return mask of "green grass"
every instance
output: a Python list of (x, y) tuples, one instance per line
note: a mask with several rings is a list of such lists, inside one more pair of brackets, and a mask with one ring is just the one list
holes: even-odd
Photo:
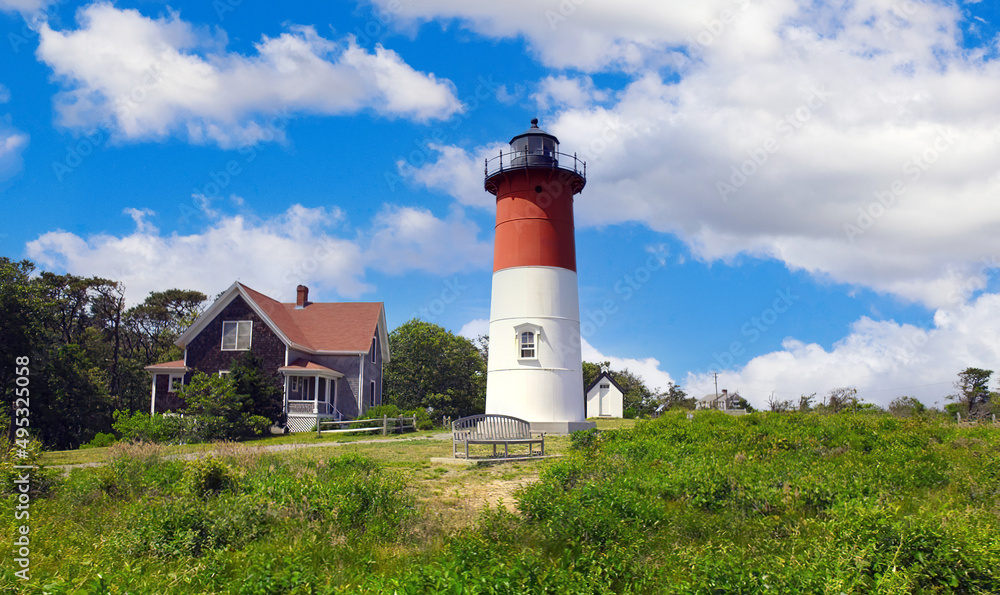
[[(213, 456), (194, 461), (165, 458), (178, 450), (120, 446), (100, 450), (104, 467), (75, 469), (48, 493), (32, 499), (33, 579), (26, 584), (12, 578), (10, 552), (3, 553), (0, 592), (47, 593), (512, 593), (997, 593), (1000, 583), (1000, 430), (988, 427), (963, 427), (941, 420), (901, 420), (882, 415), (753, 414), (736, 418), (715, 412), (677, 412), (651, 422), (599, 420), (600, 433), (572, 450), (570, 437), (547, 437), (546, 451), (566, 456), (542, 461), (470, 467), (432, 464), (430, 458), (451, 456), (451, 440), (396, 440), (373, 442), (366, 436), (321, 441), (331, 447), (264, 452), (258, 444), (315, 444), (315, 434), (216, 446)], [(13, 536), (15, 521), (7, 520), (7, 533)]]
[[(374, 440), (392, 440), (422, 438), (430, 438), (447, 430), (431, 430), (388, 435), (359, 433), (355, 434), (323, 434), (317, 438), (316, 432), (308, 432), (269, 436), (247, 440), (241, 443), (252, 447), (265, 447), (287, 445), (341, 444)], [(103, 462), (107, 459), (110, 447), (79, 450), (55, 451), (45, 451), (39, 459), (39, 463), (49, 466), (70, 465)], [(216, 449), (216, 444), (203, 444), (173, 445), (166, 447), (165, 455), (169, 456), (208, 452)]]

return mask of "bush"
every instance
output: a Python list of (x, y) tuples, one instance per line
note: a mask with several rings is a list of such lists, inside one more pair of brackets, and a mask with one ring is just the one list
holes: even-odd
[(200, 498), (205, 498), (218, 495), (223, 492), (236, 492), (238, 484), (236, 473), (229, 465), (211, 456), (191, 460), (186, 464), (184, 474), (184, 484), (190, 493)]
[(120, 549), (130, 556), (145, 555), (160, 557), (190, 556), (198, 557), (212, 551), (228, 549), (240, 549), (264, 535), (270, 530), (272, 519), (268, 514), (266, 503), (251, 497), (228, 495), (207, 501), (201, 499), (181, 498), (141, 508), (129, 522), (130, 529), (121, 539)]
[(117, 439), (115, 435), (111, 433), (106, 433), (98, 432), (92, 440), (88, 443), (80, 446), (81, 450), (85, 449), (109, 447), (117, 442)]

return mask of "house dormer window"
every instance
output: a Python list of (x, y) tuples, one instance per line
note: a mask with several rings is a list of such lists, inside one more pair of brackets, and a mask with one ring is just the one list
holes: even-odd
[(251, 345), (252, 325), (252, 321), (223, 321), (222, 346), (222, 350), (249, 350)]
[(534, 331), (525, 331), (520, 333), (520, 359), (534, 359), (536, 356), (536, 340)]

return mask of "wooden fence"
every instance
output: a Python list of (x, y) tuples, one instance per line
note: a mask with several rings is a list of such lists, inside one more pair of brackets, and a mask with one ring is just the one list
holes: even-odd
[[(343, 433), (381, 431), (381, 435), (388, 435), (389, 431), (402, 433), (407, 430), (416, 430), (416, 415), (408, 417), (402, 416), (392, 418), (385, 416), (381, 419), (370, 419), (339, 421), (317, 418), (316, 427), (318, 436), (324, 433)], [(324, 426), (333, 426), (334, 429), (323, 429)]]

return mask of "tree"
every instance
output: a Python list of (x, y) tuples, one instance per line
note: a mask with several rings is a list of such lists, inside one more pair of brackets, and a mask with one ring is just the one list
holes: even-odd
[(969, 367), (958, 374), (958, 379), (954, 384), (958, 392), (947, 397), (955, 401), (960, 407), (960, 411), (974, 417), (984, 415), (989, 407), (990, 393), (988, 386), (993, 371), (979, 368)]
[(28, 260), (16, 262), (4, 257), (0, 257), (0, 330), (0, 402), (0, 421), (6, 424), (8, 441), (13, 443), (15, 430), (12, 408), (16, 397), (15, 388), (16, 359), (28, 357), (32, 376), (41, 372), (35, 364), (45, 345), (42, 340), (46, 313), (37, 285), (31, 283), (30, 275), (36, 266)]
[(823, 406), (827, 412), (836, 413), (847, 410), (856, 411), (860, 402), (857, 396), (857, 390), (853, 388), (845, 387), (843, 388), (837, 388), (830, 390), (824, 401)]
[(905, 396), (900, 396), (890, 402), (888, 410), (891, 414), (897, 417), (913, 417), (921, 415), (927, 411), (926, 406), (920, 401), (913, 397)]
[(230, 369), (229, 376), (232, 380), (237, 394), (246, 396), (245, 410), (251, 414), (265, 417), (273, 423), (279, 422), (283, 412), (282, 399), (282, 392), (265, 370), (262, 359), (251, 352), (247, 352), (236, 358)]
[(188, 384), (183, 386), (180, 393), (186, 404), (186, 413), (197, 418), (199, 429), (196, 437), (200, 440), (231, 439), (262, 434), (270, 425), (270, 420), (253, 414), (253, 403), (249, 395), (239, 394), (234, 379), (229, 375), (222, 376), (195, 372)]
[(127, 349), (130, 357), (138, 359), (145, 365), (152, 364), (172, 354), (178, 355), (174, 341), (197, 317), (206, 298), (205, 294), (192, 290), (171, 289), (163, 292), (151, 292), (143, 302), (131, 308), (123, 314), (127, 330)]
[(485, 406), (486, 362), (472, 341), (452, 333), (440, 326), (413, 318), (392, 331), (388, 337), (393, 360), (384, 367), (383, 392), (386, 404), (393, 404), (404, 410), (433, 407), (436, 415), (464, 416), (484, 412)]
[(776, 399), (773, 392), (772, 392), (767, 401), (771, 412), (781, 413), (789, 411), (793, 409), (795, 404), (790, 400), (782, 400)]
[(667, 390), (659, 396), (660, 402), (666, 410), (677, 408), (693, 410), (696, 406), (696, 401), (693, 397), (689, 397), (686, 392), (674, 383), (670, 382)]

